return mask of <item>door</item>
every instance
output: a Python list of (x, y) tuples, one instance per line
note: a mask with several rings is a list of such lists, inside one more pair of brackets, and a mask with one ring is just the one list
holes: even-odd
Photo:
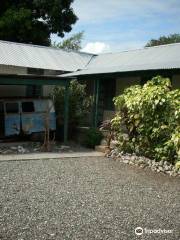
[(5, 123), (4, 108), (4, 103), (2, 102), (0, 102), (0, 137), (4, 137), (5, 132), (4, 131)]
[(5, 105), (5, 136), (9, 136), (18, 135), (20, 134), (20, 115), (19, 106), (19, 102), (13, 101), (11, 102), (6, 102)]

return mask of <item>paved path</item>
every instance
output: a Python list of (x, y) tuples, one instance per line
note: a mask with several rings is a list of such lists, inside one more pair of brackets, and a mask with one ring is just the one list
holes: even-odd
[[(118, 162), (101, 157), (69, 158), (42, 161), (8, 161), (0, 162), (0, 239), (5, 240), (40, 240), (44, 239), (49, 240), (53, 239), (62, 240), (92, 240), (96, 239), (127, 240), (140, 239), (161, 240), (166, 239), (171, 240), (179, 240), (179, 196), (179, 179), (172, 178), (146, 170), (140, 169)], [(146, 229), (160, 229), (170, 230), (171, 233), (162, 234), (156, 233), (149, 234), (145, 233), (139, 237), (135, 235), (134, 230), (137, 226)]]
[(100, 157), (104, 156), (104, 154), (100, 152), (92, 151), (85, 151), (87, 152), (83, 152), (65, 153), (38, 153), (20, 154), (14, 154), (0, 155), (0, 161), (10, 161), (27, 160), (32, 160), (36, 159), (37, 160), (56, 159), (69, 158), (86, 157)]

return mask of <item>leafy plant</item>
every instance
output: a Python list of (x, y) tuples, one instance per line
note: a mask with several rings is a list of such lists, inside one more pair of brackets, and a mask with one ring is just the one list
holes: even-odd
[[(118, 110), (118, 114), (112, 121), (119, 139), (121, 148), (124, 149), (128, 148), (130, 152), (133, 152), (153, 158), (157, 160), (167, 160), (174, 163), (179, 157), (179, 151), (180, 147), (179, 142), (179, 138), (180, 130), (179, 126), (180, 122), (180, 89), (172, 90), (171, 83), (168, 78), (162, 78), (160, 75), (150, 80), (143, 86), (136, 85), (126, 89), (123, 94), (114, 99), (116, 107)], [(122, 128), (123, 125), (129, 139), (124, 139)]]
[(167, 44), (176, 43), (180, 42), (180, 34), (174, 33), (176, 34), (171, 34), (167, 36), (161, 36), (157, 39), (151, 39), (146, 45), (146, 47), (150, 47), (154, 46), (163, 45)]
[[(93, 103), (93, 99), (91, 96), (87, 96), (86, 93), (86, 85), (84, 84), (80, 84), (78, 81), (74, 80), (70, 82), (69, 93), (69, 127), (74, 128), (81, 124), (84, 120), (89, 112)], [(65, 91), (64, 87), (60, 87), (56, 86), (53, 90), (51, 97), (53, 99), (57, 116), (57, 121), (59, 126), (63, 125), (64, 119), (64, 103), (65, 105), (64, 99), (65, 95)]]
[(62, 49), (66, 50), (70, 50), (79, 51), (82, 47), (82, 42), (84, 33), (82, 30), (81, 32), (74, 34), (70, 37), (65, 39), (61, 42), (57, 43), (55, 41), (52, 45), (53, 47)]
[(102, 134), (98, 129), (94, 128), (89, 128), (87, 132), (84, 140), (84, 144), (86, 147), (93, 148), (98, 145), (99, 145), (102, 139), (103, 139), (103, 135)]
[(115, 135), (112, 123), (110, 120), (107, 120), (103, 121), (103, 122), (100, 127), (100, 131), (104, 130), (107, 131), (106, 140), (108, 148), (110, 148), (111, 141), (114, 139)]
[(177, 161), (176, 165), (175, 166), (177, 170), (180, 169), (180, 161)]

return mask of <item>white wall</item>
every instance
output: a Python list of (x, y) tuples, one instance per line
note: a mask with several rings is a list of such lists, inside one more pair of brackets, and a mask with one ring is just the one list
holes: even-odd
[(117, 96), (121, 94), (122, 94), (125, 89), (125, 88), (129, 87), (133, 85), (140, 84), (140, 83), (141, 78), (139, 77), (123, 77), (121, 78), (117, 78), (116, 81), (116, 96)]
[[(140, 84), (140, 79), (142, 78), (138, 77), (120, 77), (116, 79), (116, 96), (117, 96), (123, 93), (124, 90), (128, 87), (129, 87), (133, 85)], [(103, 116), (103, 120), (109, 120), (113, 118), (115, 114), (115, 111), (104, 110)]]
[(46, 97), (50, 95), (51, 94), (54, 87), (53, 85), (48, 85), (50, 86), (45, 85), (44, 87), (43, 85), (43, 96)]
[[(22, 97), (26, 96), (26, 86), (22, 86), (12, 85), (14, 86), (6, 85), (0, 85), (0, 97)], [(27, 74), (27, 68), (21, 67), (10, 66), (0, 65), (0, 74), (20, 74)], [(43, 86), (43, 96), (49, 96), (50, 92), (51, 93), (54, 86)], [(49, 70), (45, 70), (44, 75), (55, 75), (56, 73), (56, 71)]]
[(0, 65), (0, 74), (27, 74), (27, 69), (24, 67), (18, 67), (12, 66)]
[(180, 75), (174, 75), (172, 78), (172, 84), (173, 88), (176, 88), (180, 89)]
[(45, 69), (44, 71), (44, 75), (58, 75), (62, 74), (62, 72), (57, 70), (53, 70)]

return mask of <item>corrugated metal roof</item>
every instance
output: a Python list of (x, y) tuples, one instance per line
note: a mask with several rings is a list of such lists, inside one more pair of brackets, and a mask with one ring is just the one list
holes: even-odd
[(148, 70), (171, 69), (180, 69), (180, 43), (164, 45), (159, 46), (140, 49), (137, 50), (125, 51), (117, 53), (113, 53), (101, 54), (97, 56), (92, 54), (71, 51), (71, 52), (53, 48), (27, 44), (16, 43), (4, 41), (0, 41), (0, 65), (17, 66), (24, 67), (37, 68), (66, 71), (72, 73), (61, 75), (68, 77), (82, 75), (88, 75), (93, 74), (121, 72), (135, 71)]
[(171, 44), (158, 46), (135, 50), (125, 51), (118, 53), (112, 53), (102, 54), (97, 56), (93, 58), (85, 69), (74, 73), (65, 74), (61, 76), (72, 76), (85, 75), (105, 73), (124, 72), (133, 71), (150, 70), (173, 69), (180, 69), (180, 42), (175, 44)]
[(69, 72), (76, 71), (79, 69), (83, 69), (89, 62), (94, 55), (72, 51), (70, 52), (59, 49), (57, 49), (50, 47), (46, 47), (28, 44), (24, 44), (4, 41), (0, 41), (0, 65), (16, 66), (34, 68), (38, 68), (56, 70), (60, 70)]

